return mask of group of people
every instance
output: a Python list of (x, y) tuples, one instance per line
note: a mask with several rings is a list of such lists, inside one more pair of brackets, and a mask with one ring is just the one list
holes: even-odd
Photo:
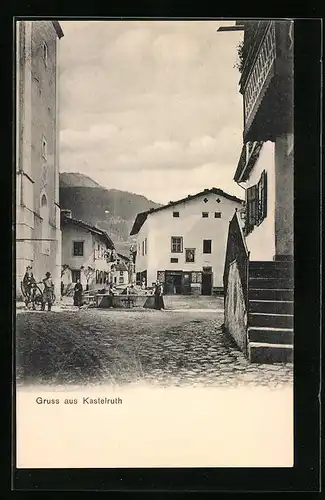
[[(30, 302), (32, 303), (32, 307), (35, 311), (36, 307), (35, 304), (36, 298), (37, 282), (33, 274), (32, 266), (27, 266), (25, 274), (23, 278), (23, 285), (26, 295), (26, 304)], [(47, 272), (44, 279), (38, 283), (43, 284), (44, 288), (42, 295), (41, 309), (45, 311), (45, 306), (47, 306), (50, 312), (54, 301), (54, 284), (50, 272)]]
[[(38, 284), (33, 274), (32, 268), (31, 266), (27, 266), (23, 281), (23, 285), (27, 299), (26, 302), (31, 302), (34, 310), (36, 309), (35, 304), (37, 285)], [(45, 305), (50, 312), (54, 301), (54, 284), (50, 272), (47, 272), (45, 278), (40, 282), (44, 287), (42, 295), (42, 300), (41, 309), (45, 310)], [(158, 310), (164, 309), (163, 292), (163, 288), (158, 279), (155, 284), (153, 292), (154, 298), (154, 302), (153, 307)], [(81, 307), (83, 303), (83, 286), (80, 281), (80, 278), (75, 285), (73, 298), (74, 306)], [(133, 284), (127, 287), (126, 292), (129, 295), (136, 295), (137, 292)], [(108, 293), (112, 296), (118, 292), (112, 283), (110, 283)], [(142, 289), (146, 286), (143, 280), (141, 286)]]

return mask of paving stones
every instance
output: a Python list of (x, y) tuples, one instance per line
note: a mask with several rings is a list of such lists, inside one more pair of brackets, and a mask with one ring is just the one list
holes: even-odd
[[(111, 311), (92, 309), (77, 312), (68, 310), (54, 315), (28, 315), (28, 321), (24, 318), (28, 313), (21, 311), (17, 319), (17, 329), (19, 354), (22, 364), (19, 368), (19, 378), (23, 380), (30, 371), (40, 379), (39, 366), (30, 366), (29, 351), (35, 351), (32, 360), (37, 359), (37, 349), (48, 349), (48, 341), (54, 342), (57, 332), (73, 345), (73, 335), (79, 335), (79, 342), (85, 352), (93, 351), (97, 357), (98, 365), (102, 371), (97, 374), (98, 378), (107, 377), (108, 372), (116, 383), (126, 383), (135, 380), (145, 381), (159, 385), (198, 385), (230, 387), (245, 384), (276, 386), (293, 383), (293, 364), (265, 365), (250, 364), (243, 354), (226, 335), (220, 332), (219, 328), (223, 321), (223, 315), (215, 312), (182, 312), (164, 311), (164, 322), (156, 312), (142, 312), (140, 321), (138, 314), (131, 311)], [(82, 369), (71, 362), (69, 366), (70, 373), (59, 373), (62, 378), (80, 378)], [(59, 371), (59, 359), (51, 364), (57, 368), (56, 379)], [(28, 367), (23, 365), (24, 359), (29, 363)], [(83, 378), (87, 377), (86, 373), (82, 373)]]

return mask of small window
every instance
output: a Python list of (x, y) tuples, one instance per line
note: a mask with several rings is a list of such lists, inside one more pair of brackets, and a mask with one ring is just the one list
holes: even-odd
[(114, 280), (115, 285), (117, 282), (117, 277), (115, 275)]
[(73, 256), (83, 256), (84, 254), (84, 242), (82, 241), (74, 241), (73, 244)]
[(122, 276), (124, 275), (123, 271), (120, 271), (120, 276), (124, 277)]
[(221, 218), (221, 212), (215, 212), (214, 217), (217, 218)]
[(179, 217), (179, 213), (180, 212), (177, 211), (173, 212), (173, 217)]
[(119, 278), (119, 284), (124, 284), (124, 278), (125, 277), (121, 276)]
[(48, 47), (44, 40), (43, 42), (42, 51), (43, 59), (46, 67), (48, 64)]
[(174, 253), (182, 253), (183, 251), (183, 238), (181, 237), (171, 237), (171, 252)]
[(47, 142), (45, 137), (43, 135), (42, 139), (41, 150), (41, 154), (44, 159), (47, 160)]
[(171, 258), (170, 261), (172, 263), (178, 263), (178, 258)]
[(203, 240), (203, 253), (207, 254), (211, 254), (212, 242), (212, 240)]
[(202, 218), (208, 218), (209, 217), (209, 213), (207, 212), (202, 212)]
[(195, 261), (195, 249), (185, 249), (185, 261), (188, 263), (194, 263)]

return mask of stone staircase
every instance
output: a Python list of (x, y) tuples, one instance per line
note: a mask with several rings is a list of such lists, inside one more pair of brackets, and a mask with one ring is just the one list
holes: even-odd
[(277, 260), (275, 261), (250, 261), (249, 266), (249, 275), (248, 298), (249, 302), (248, 325), (248, 355), (251, 362), (257, 363), (293, 362), (293, 333), (294, 319), (293, 313), (294, 305), (294, 273), (292, 260)]

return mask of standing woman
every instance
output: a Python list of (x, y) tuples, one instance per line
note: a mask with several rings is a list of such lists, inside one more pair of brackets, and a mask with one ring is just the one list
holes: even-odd
[(158, 310), (164, 309), (164, 305), (162, 293), (162, 286), (159, 281), (160, 280), (157, 280), (155, 285), (154, 294), (155, 299), (154, 302), (154, 308)]
[(80, 281), (80, 279), (78, 279), (76, 284), (74, 288), (74, 305), (80, 307), (82, 304), (82, 299), (83, 287)]

